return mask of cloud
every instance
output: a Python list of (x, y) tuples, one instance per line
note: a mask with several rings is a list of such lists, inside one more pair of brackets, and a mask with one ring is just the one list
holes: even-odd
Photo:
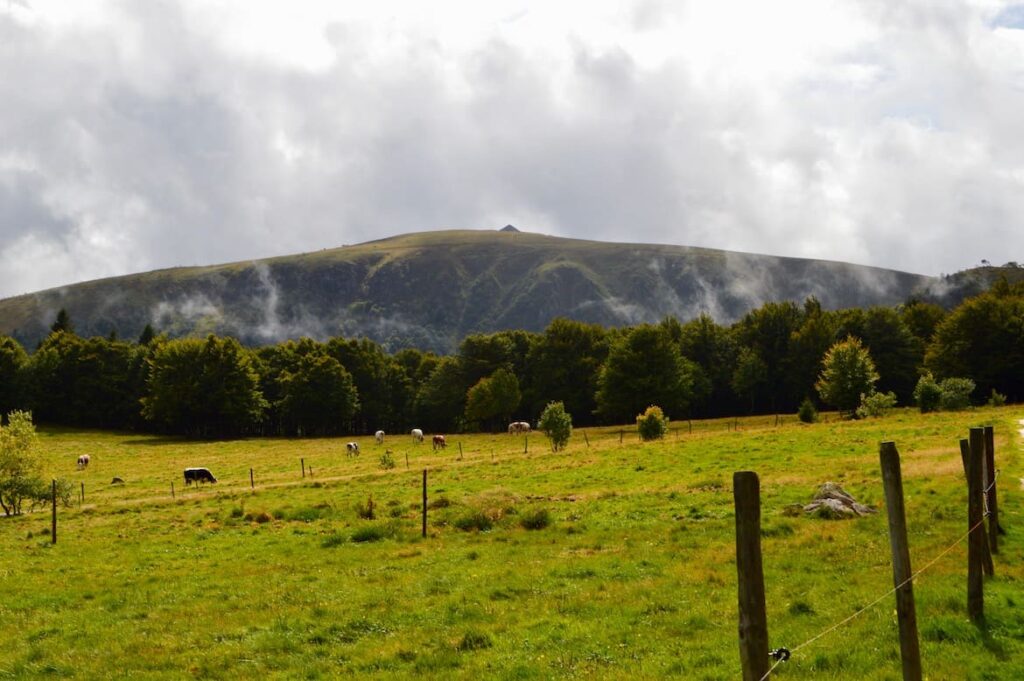
[(482, 2), (468, 7), (388, 1), (352, 9), (351, 3), (308, 2), (298, 7), (229, 2), (51, 3), (22, 0), (0, 8), (0, 236), (0, 296), (158, 267), (236, 261), (306, 251), (433, 228), (498, 228), (509, 222), (529, 231), (619, 241), (669, 243), (848, 261), (938, 275), (1024, 250), (1024, 134), (1018, 113), (1024, 104), (1022, 6), (993, 2), (794, 0), (771, 4), (745, 3), (594, 2), (575, 8), (559, 3)]

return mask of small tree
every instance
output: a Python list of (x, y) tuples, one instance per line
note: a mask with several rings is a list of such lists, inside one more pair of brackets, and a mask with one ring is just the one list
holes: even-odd
[(660, 407), (652, 405), (647, 408), (643, 414), (637, 416), (636, 420), (638, 431), (642, 440), (647, 441), (663, 438), (668, 431), (668, 426), (669, 420), (663, 413)]
[(8, 423), (6, 427), (0, 425), (0, 505), (7, 516), (21, 514), (25, 500), (33, 504), (46, 500), (49, 490), (42, 476), (42, 465), (33, 450), (36, 442), (35, 430), (30, 412), (14, 411), (8, 415)]
[(564, 449), (570, 439), (572, 430), (572, 416), (565, 411), (562, 401), (548, 403), (540, 418), (539, 427), (547, 436), (551, 442), (553, 451)]
[(815, 423), (818, 419), (818, 412), (813, 402), (810, 398), (805, 398), (798, 408), (798, 417), (801, 422), (806, 423)]
[(927, 372), (922, 375), (918, 381), (913, 394), (914, 399), (922, 414), (938, 410), (941, 402), (942, 392), (938, 384), (935, 380), (931, 372)]
[(941, 393), (940, 404), (943, 410), (957, 411), (965, 409), (970, 406), (970, 397), (976, 387), (974, 381), (968, 378), (952, 377), (943, 380), (939, 385)]
[(826, 354), (823, 360), (823, 369), (815, 386), (824, 401), (847, 413), (853, 413), (860, 403), (862, 395), (874, 393), (874, 385), (879, 377), (869, 353), (862, 345), (859, 339), (852, 336), (833, 345)]

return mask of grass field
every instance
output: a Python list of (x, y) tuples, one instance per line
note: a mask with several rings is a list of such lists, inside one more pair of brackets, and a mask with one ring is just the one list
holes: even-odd
[[(363, 436), (361, 457), (347, 458), (343, 439), (267, 439), (201, 443), (132, 434), (42, 430), (39, 441), (50, 473), (85, 485), (85, 505), (60, 510), (59, 542), (50, 545), (48, 511), (0, 521), (0, 678), (393, 678), (739, 678), (732, 472), (749, 468), (761, 474), (765, 573), (771, 646), (796, 647), (892, 588), (885, 513), (847, 522), (785, 516), (786, 505), (808, 502), (818, 483), (835, 480), (861, 501), (882, 508), (878, 442), (893, 439), (901, 452), (913, 565), (922, 566), (966, 532), (966, 490), (957, 445), (972, 425), (995, 425), (1001, 521), (1008, 531), (986, 589), (986, 628), (975, 628), (966, 617), (966, 543), (953, 548), (915, 583), (924, 669), (929, 679), (1024, 679), (1024, 562), (1019, 407), (930, 415), (901, 410), (886, 419), (801, 425), (790, 416), (779, 426), (766, 417), (725, 421), (677, 423), (667, 440), (645, 446), (611, 428), (576, 431), (568, 451), (552, 454), (539, 434), (525, 439), (501, 435), (450, 436), (448, 449), (438, 454), (404, 436), (390, 436), (384, 448)], [(891, 598), (802, 649), (773, 676), (794, 679), (901, 679), (894, 602)], [(185, 466), (208, 466), (221, 481), (215, 486), (182, 489), (181, 472)], [(429, 537), (419, 537), (422, 469), (429, 468)], [(74, 461), (84, 452), (93, 458), (87, 471), (75, 472)], [(379, 458), (387, 447), (397, 467), (382, 470)], [(356, 513), (372, 498), (375, 520)], [(299, 459), (314, 471), (303, 479)]]

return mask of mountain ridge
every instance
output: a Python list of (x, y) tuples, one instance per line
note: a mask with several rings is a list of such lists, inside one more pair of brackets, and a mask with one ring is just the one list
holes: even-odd
[(897, 304), (912, 296), (934, 299), (950, 298), (945, 279), (863, 265), (665, 244), (599, 242), (508, 230), (441, 230), (411, 233), (319, 251), (206, 266), (181, 266), (82, 282), (0, 300), (0, 334), (12, 335), (28, 347), (46, 335), (58, 309), (66, 308), (80, 334), (136, 337), (147, 323), (174, 336), (219, 333), (256, 345), (302, 336), (366, 336), (393, 350), (409, 346), (449, 353), (466, 334), (512, 328), (539, 331), (559, 315), (610, 326), (656, 321), (669, 314), (684, 319), (706, 312), (724, 324), (767, 302), (817, 297), (826, 308)]

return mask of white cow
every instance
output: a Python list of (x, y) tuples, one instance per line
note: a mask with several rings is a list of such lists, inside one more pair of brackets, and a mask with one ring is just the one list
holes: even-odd
[(78, 457), (77, 462), (77, 469), (81, 470), (89, 466), (90, 460), (90, 454), (83, 454)]
[(424, 435), (421, 429), (416, 428), (411, 430), (411, 434), (414, 441), (418, 443), (422, 443), (424, 439)]
[(347, 442), (346, 447), (348, 456), (356, 456), (360, 454), (359, 445), (355, 442)]
[(529, 433), (531, 429), (530, 424), (524, 421), (519, 421), (510, 423), (508, 430), (509, 434), (518, 434)]
[(385, 437), (385, 433), (382, 429), (375, 432), (375, 440), (377, 445), (383, 444)]

